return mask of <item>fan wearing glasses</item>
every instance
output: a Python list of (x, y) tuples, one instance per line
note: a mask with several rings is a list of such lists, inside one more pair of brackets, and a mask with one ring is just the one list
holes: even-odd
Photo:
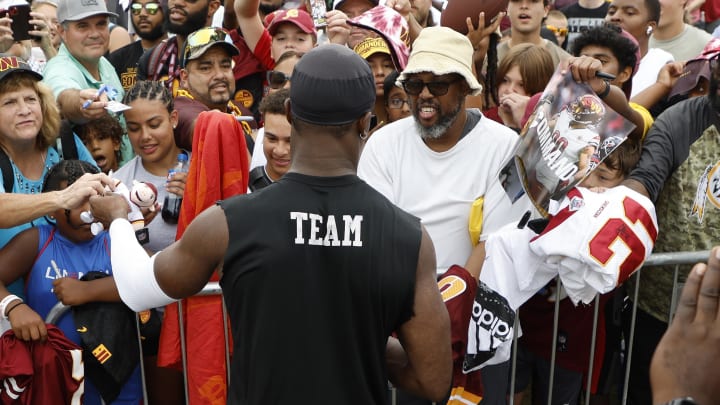
[[(484, 242), (488, 235), (511, 221), (517, 221), (528, 204), (519, 200), (514, 207), (504, 192), (497, 175), (512, 154), (517, 138), (515, 132), (501, 124), (486, 118), (477, 109), (466, 109), (466, 96), (481, 94), (482, 87), (473, 74), (473, 47), (467, 37), (447, 27), (429, 27), (422, 30), (415, 42), (406, 67), (398, 79), (408, 96), (412, 119), (404, 119), (385, 125), (374, 133), (366, 143), (359, 162), (358, 175), (393, 203), (422, 220), (435, 244), (438, 275), (443, 274), (454, 265), (466, 265), (476, 247), (475, 267), (481, 268), (484, 257)], [(452, 356), (460, 360), (454, 364), (454, 393), (461, 396), (463, 392), (482, 396), (480, 372), (462, 374), (463, 351)], [(453, 348), (462, 347), (467, 338), (468, 320), (457, 314), (451, 314)], [(469, 222), (473, 207), (482, 207), (475, 212), (482, 222), (477, 226), (482, 232), (478, 240), (472, 240), (469, 231)], [(470, 279), (478, 276), (463, 270)], [(505, 398), (506, 389), (496, 393)]]
[(278, 60), (274, 69), (266, 72), (267, 88), (267, 93), (269, 94), (277, 91), (281, 89), (285, 89), (290, 88), (292, 72), (297, 63), (304, 54), (303, 52), (287, 51)]
[(383, 86), (385, 97), (387, 121), (389, 123), (408, 117), (412, 115), (410, 108), (408, 95), (402, 87), (397, 85), (396, 82), (399, 75), (398, 71), (394, 71), (386, 77)]
[(195, 0), (191, 1), (181, 0), (161, 0), (168, 2), (163, 10), (164, 26), (167, 32), (175, 35), (143, 54), (138, 63), (137, 80), (145, 80), (164, 81), (166, 85), (174, 91), (179, 86), (179, 78), (184, 48), (184, 44), (190, 34), (204, 27), (210, 27), (214, 15), (222, 2), (218, 0)]
[(567, 18), (561, 11), (557, 10), (550, 10), (544, 22), (545, 29), (546, 28), (553, 33), (556, 39), (559, 46), (565, 48), (564, 44), (568, 34), (568, 23)]
[(187, 39), (180, 75), (180, 87), (175, 98), (175, 106), (179, 113), (178, 124), (174, 132), (177, 145), (182, 148), (188, 150), (192, 149), (193, 132), (195, 121), (200, 112), (204, 111), (215, 110), (232, 114), (242, 123), (250, 151), (253, 142), (250, 134), (257, 127), (251, 112), (241, 104), (236, 104), (232, 98), (235, 93), (235, 81), (233, 71), (233, 56), (239, 55), (239, 51), (232, 42), (228, 34), (219, 28), (208, 27), (201, 29), (190, 34)]
[(136, 34), (140, 39), (109, 54), (108, 59), (115, 69), (124, 89), (127, 91), (135, 84), (137, 73), (137, 65), (140, 58), (146, 50), (153, 48), (167, 38), (167, 34), (163, 30), (164, 11), (161, 4), (155, 0), (132, 0), (130, 4), (131, 18), (131, 23)]

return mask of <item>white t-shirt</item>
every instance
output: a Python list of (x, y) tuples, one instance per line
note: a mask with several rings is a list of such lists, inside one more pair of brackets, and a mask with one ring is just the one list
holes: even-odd
[(437, 260), (437, 272), (442, 275), (452, 264), (464, 265), (472, 250), (468, 227), (468, 222), (471, 206), (476, 199), (484, 196), (483, 213), (483, 226), (480, 240), (484, 241), (488, 234), (500, 228), (506, 223), (519, 221), (525, 211), (530, 209), (528, 200), (524, 199), (513, 205), (498, 180), (498, 174), (513, 152), (519, 137), (514, 131), (483, 116), (476, 126), (452, 148), (444, 152), (434, 152), (422, 140), (412, 116), (387, 125), (374, 133), (365, 146), (359, 162), (358, 175), (399, 207), (421, 219), (434, 243)]
[(249, 169), (251, 170), (258, 166), (264, 166), (267, 162), (263, 149), (264, 128), (259, 128), (256, 136)]
[(633, 97), (651, 85), (657, 82), (657, 76), (662, 67), (666, 64), (674, 61), (673, 55), (666, 51), (659, 48), (650, 48), (645, 56), (641, 60), (637, 71), (633, 76), (631, 97)]

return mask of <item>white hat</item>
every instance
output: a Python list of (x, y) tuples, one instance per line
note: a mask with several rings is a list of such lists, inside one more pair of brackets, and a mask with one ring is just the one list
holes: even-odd
[(473, 96), (481, 93), (482, 87), (472, 72), (473, 56), (473, 47), (468, 38), (450, 28), (438, 26), (424, 28), (414, 42), (412, 48), (407, 65), (398, 78), (397, 85), (401, 87), (401, 82), (405, 80), (409, 74), (428, 72), (439, 76), (454, 73), (463, 76), (469, 87)]

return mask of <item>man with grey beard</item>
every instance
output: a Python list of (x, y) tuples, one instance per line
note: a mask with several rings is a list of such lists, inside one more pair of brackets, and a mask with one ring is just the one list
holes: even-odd
[[(373, 134), (365, 146), (358, 167), (358, 175), (399, 207), (421, 218), (435, 244), (438, 274), (442, 274), (454, 264), (465, 265), (471, 256), (484, 258), (484, 241), (489, 234), (510, 222), (517, 222), (528, 207), (524, 200), (512, 205), (498, 178), (499, 171), (511, 157), (518, 137), (511, 129), (484, 117), (478, 110), (464, 108), (466, 96), (479, 94), (482, 89), (472, 72), (473, 47), (466, 37), (446, 27), (429, 27), (422, 30), (415, 42), (407, 65), (398, 80), (408, 95), (412, 116), (388, 124)], [(457, 319), (452, 313), (454, 349), (467, 337), (467, 318), (463, 326), (454, 324)], [(473, 217), (472, 227), (481, 230), (478, 238), (470, 238), (469, 219)], [(462, 353), (457, 358), (456, 369), (462, 365)], [(471, 267), (480, 268), (482, 263), (476, 263)]]

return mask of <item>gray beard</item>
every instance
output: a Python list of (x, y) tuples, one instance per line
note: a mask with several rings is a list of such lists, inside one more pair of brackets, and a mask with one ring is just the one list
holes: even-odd
[(460, 103), (456, 109), (449, 114), (440, 117), (437, 123), (430, 127), (425, 127), (421, 125), (415, 116), (415, 124), (418, 131), (420, 134), (422, 140), (435, 140), (440, 139), (455, 122), (461, 107)]

